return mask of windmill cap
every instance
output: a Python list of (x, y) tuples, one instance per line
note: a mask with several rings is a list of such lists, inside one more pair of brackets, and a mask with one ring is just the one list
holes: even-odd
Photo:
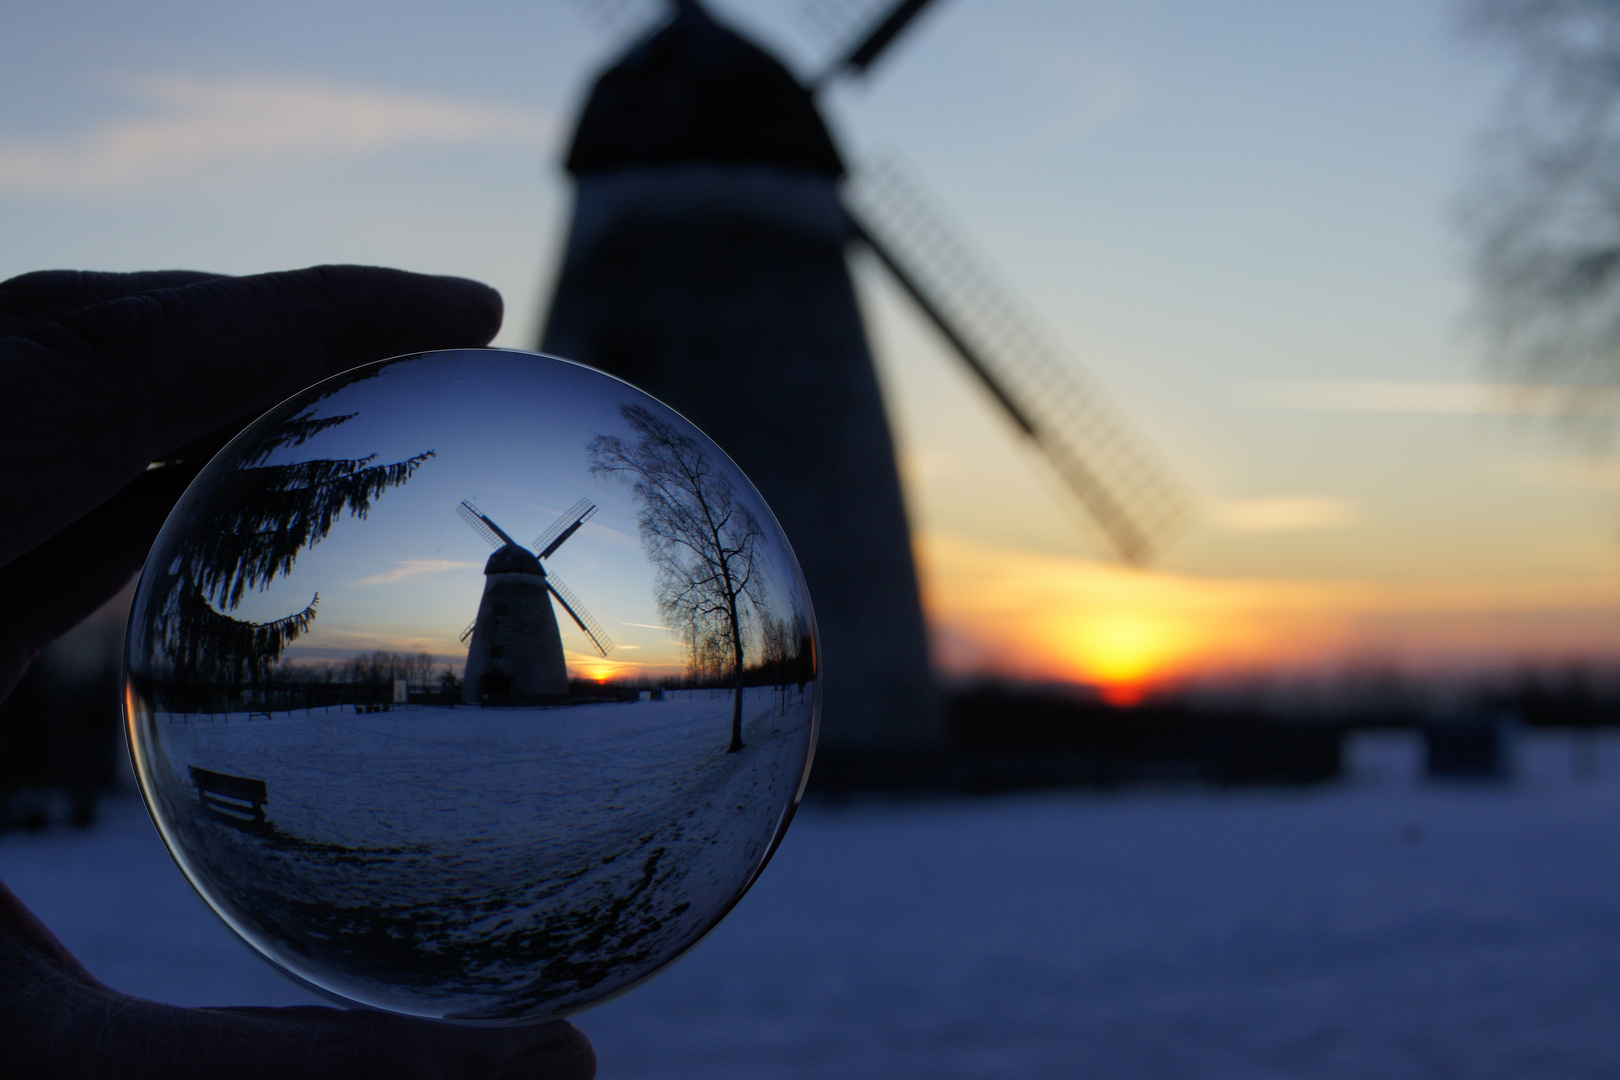
[(714, 20), (693, 0), (680, 0), (675, 17), (599, 76), (576, 129), (566, 168), (575, 174), (694, 163), (774, 166), (783, 169), (841, 177), (845, 168), (808, 91), (774, 57)]
[(484, 574), (517, 573), (545, 576), (538, 558), (531, 552), (517, 544), (506, 544), (493, 552), (486, 563)]

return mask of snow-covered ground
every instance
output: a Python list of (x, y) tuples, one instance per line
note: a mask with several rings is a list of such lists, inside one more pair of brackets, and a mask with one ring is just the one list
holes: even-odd
[[(145, 759), (174, 844), (212, 899), (284, 967), (347, 998), (423, 1014), (480, 1017), (543, 1016), (635, 980), (674, 955), (722, 915), (765, 855), (799, 783), (809, 744), (813, 693), (783, 695), (763, 687), (743, 696), (743, 752), (728, 753), (733, 702), (726, 692), (680, 692), (663, 700), (544, 709), (409, 707), (364, 716), (343, 710), (211, 717), (147, 716)], [(248, 829), (205, 808), (190, 768), (264, 782), (266, 825)]]
[[(769, 869), (733, 915), (681, 961), (646, 985), (577, 1018), (599, 1049), (602, 1077), (744, 1077), (1503, 1078), (1620, 1076), (1620, 743), (1609, 737), (1592, 750), (1553, 735), (1520, 743), (1521, 782), (1497, 786), (1423, 786), (1401, 768), (1414, 759), (1411, 741), (1381, 735), (1352, 747), (1353, 776), (1342, 784), (1301, 791), (1061, 793), (999, 799), (811, 806), (801, 813)], [(289, 1003), (308, 1000), (231, 940), (175, 873), (136, 804), (124, 802), (89, 832), (0, 837), (0, 873), (106, 981), (128, 991), (183, 1003)]]

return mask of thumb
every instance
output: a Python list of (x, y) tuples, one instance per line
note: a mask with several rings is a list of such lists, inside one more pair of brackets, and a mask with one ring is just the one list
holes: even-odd
[(0, 423), (9, 457), (6, 505), (0, 505), (0, 565), (27, 550), (117, 491), (156, 458), (227, 421), (258, 412), (336, 372), (399, 353), (485, 344), (500, 326), (500, 295), (476, 282), (363, 267), (319, 267), (308, 270), (237, 278), (211, 278), (115, 299), (72, 312), (28, 335), (0, 340)]

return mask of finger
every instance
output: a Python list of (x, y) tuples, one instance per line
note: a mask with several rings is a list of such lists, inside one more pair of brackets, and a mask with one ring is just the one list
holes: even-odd
[(362, 267), (320, 267), (309, 270), (240, 278), (220, 278), (125, 297), (72, 313), (26, 337), (0, 341), (0, 427), (9, 448), (7, 494), (0, 506), (0, 565), (26, 551), (124, 486), (156, 457), (229, 419), (263, 409), (332, 374), (370, 361), (407, 352), (486, 344), (500, 324), (499, 294), (474, 282)]
[(23, 965), (47, 968), (64, 977), (92, 986), (101, 986), (50, 930), (0, 880), (0, 952), (4, 953), (11, 966)]
[(374, 1011), (299, 1007), (202, 1010), (218, 1021), (221, 1041), (260, 1044), (255, 1064), (278, 1057), (282, 1060), (262, 1074), (268, 1077), (387, 1077), (402, 1080), (445, 1080), (477, 1077), (506, 1080), (587, 1080), (595, 1074), (595, 1057), (588, 1041), (574, 1025), (564, 1022), (510, 1028), (474, 1027), (422, 1020)]
[(172, 288), (220, 276), (184, 270), (131, 273), (55, 270), (24, 274), (0, 283), (0, 337), (24, 334), (45, 323), (53, 322), (73, 312), (99, 303), (157, 289)]
[[(23, 1066), (16, 1075), (72, 1080), (220, 1080), (518, 1080), (590, 1080), (595, 1074), (595, 1054), (581, 1031), (565, 1021), (525, 1028), (470, 1028), (367, 1011), (309, 1007), (274, 1009), (186, 1009), (128, 998), (98, 986), (48, 971), (35, 974), (33, 994), (19, 997), (11, 1014), (0, 1016), (0, 1045), (6, 1046), (8, 1063)], [(0, 999), (11, 980), (0, 974)]]
[(6, 1076), (138, 1080), (216, 1080), (351, 1080), (374, 1077), (392, 1080), (518, 1080), (587, 1080), (595, 1074), (594, 1055), (585, 1037), (570, 1024), (559, 1022), (514, 1028), (466, 1027), (371, 1011), (313, 1007), (224, 1009), (185, 1009), (127, 997), (101, 985), (11, 893), (0, 884), (0, 1055)]
[[(39, 651), (101, 607), (141, 569), (148, 551), (171, 510), (191, 480), (211, 456), (211, 452), (144, 473), (100, 505), (0, 569), (0, 701), (14, 689)], [(214, 448), (221, 446), (235, 428), (227, 428)]]

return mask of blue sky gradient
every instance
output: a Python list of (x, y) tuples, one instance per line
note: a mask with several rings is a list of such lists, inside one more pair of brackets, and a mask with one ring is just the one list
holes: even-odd
[[(822, 102), (849, 160), (897, 159), (934, 195), (1054, 341), (1101, 385), (1198, 493), (1201, 521), (1149, 574), (1113, 568), (1047, 474), (874, 265), (854, 260), (897, 430), (939, 656), (950, 667), (1103, 681), (1357, 662), (1370, 656), (1423, 667), (1620, 654), (1616, 532), (1620, 469), (1556, 432), (1523, 397), (1477, 385), (1523, 381), (1489, 366), (1471, 318), (1463, 211), (1508, 74), (1505, 58), (1460, 38), (1456, 5), (1438, 0), (1365, 2), (941, 0), (865, 82), (835, 85)], [(499, 345), (533, 346), (569, 212), (570, 186), (557, 165), (591, 75), (624, 38), (588, 4), (301, 2), (262, 6), (168, 3), (139, 7), (72, 1), (11, 11), (0, 51), (0, 276), (51, 266), (262, 271), (338, 260), (478, 277), (503, 291), (509, 311)], [(808, 73), (837, 49), (795, 2), (716, 3)]]

